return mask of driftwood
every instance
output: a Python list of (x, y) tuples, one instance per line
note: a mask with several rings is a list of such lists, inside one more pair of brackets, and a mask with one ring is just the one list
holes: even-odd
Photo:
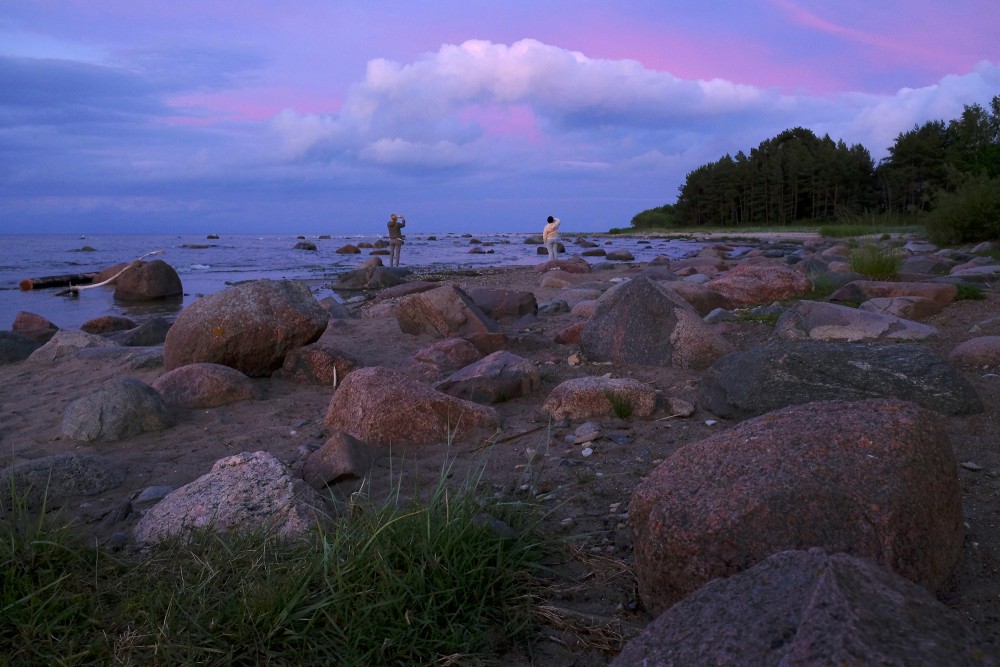
[(34, 289), (42, 289), (56, 287), (63, 287), (71, 285), (82, 285), (91, 283), (98, 273), (83, 273), (81, 274), (70, 274), (23, 279), (19, 284), (20, 290), (25, 291), (30, 291)]
[(70, 284), (69, 288), (56, 293), (56, 296), (77, 296), (80, 290), (94, 288), (106, 285), (113, 282), (124, 273), (130, 269), (140, 264), (143, 259), (150, 256), (160, 254), (164, 252), (162, 249), (149, 252), (132, 261), (127, 265), (111, 277), (98, 283), (83, 285), (76, 285)]

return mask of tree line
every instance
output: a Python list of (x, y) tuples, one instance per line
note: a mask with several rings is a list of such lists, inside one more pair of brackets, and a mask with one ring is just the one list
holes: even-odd
[[(978, 217), (1000, 216), (1000, 94), (985, 108), (977, 104), (967, 105), (959, 118), (946, 122), (942, 120), (929, 121), (897, 136), (886, 157), (876, 165), (869, 151), (862, 144), (848, 145), (827, 135), (818, 138), (811, 130), (796, 126), (762, 142), (747, 155), (742, 150), (688, 172), (675, 203), (644, 211), (632, 218), (633, 228), (715, 226), (779, 226), (811, 221), (826, 223), (853, 219), (862, 214), (875, 213), (905, 216), (927, 216), (928, 225), (955, 224), (933, 213), (943, 205), (950, 208), (979, 209)], [(996, 238), (1000, 233), (1000, 219), (987, 228), (972, 235)]]

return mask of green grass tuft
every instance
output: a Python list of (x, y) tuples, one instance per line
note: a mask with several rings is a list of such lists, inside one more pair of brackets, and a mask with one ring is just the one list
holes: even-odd
[(969, 300), (984, 300), (986, 297), (982, 289), (976, 286), (963, 283), (957, 285), (957, 290), (956, 301)]
[(612, 391), (607, 391), (606, 395), (612, 407), (614, 415), (622, 419), (627, 419), (632, 416), (634, 410), (634, 406), (629, 398)]
[(889, 280), (897, 278), (902, 264), (902, 260), (898, 253), (890, 248), (885, 248), (873, 243), (863, 243), (849, 252), (849, 261), (852, 269), (870, 279), (877, 280)]

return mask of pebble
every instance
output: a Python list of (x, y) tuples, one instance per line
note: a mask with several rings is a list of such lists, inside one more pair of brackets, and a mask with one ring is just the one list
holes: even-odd
[(591, 447), (587, 447), (582, 450), (581, 451), (581, 455), (585, 457), (588, 457), (592, 455), (594, 451)]
[(983, 466), (971, 461), (966, 462), (960, 463), (962, 467), (968, 470), (977, 472), (983, 470)]
[(576, 436), (573, 441), (574, 444), (582, 444), (594, 441), (602, 437), (602, 434), (598, 431), (587, 434)]
[(717, 420), (711, 419), (704, 421), (704, 423), (708, 426), (712, 426), (716, 424), (717, 424)]

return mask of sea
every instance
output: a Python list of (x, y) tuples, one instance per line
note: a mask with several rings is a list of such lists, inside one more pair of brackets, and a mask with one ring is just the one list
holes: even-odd
[[(207, 235), (203, 234), (146, 234), (132, 235), (0, 235), (0, 329), (10, 329), (19, 311), (39, 314), (62, 329), (76, 329), (88, 320), (105, 315), (125, 316), (139, 323), (155, 317), (174, 318), (182, 309), (198, 299), (244, 281), (264, 278), (306, 280), (318, 299), (329, 295), (340, 301), (355, 295), (339, 293), (332, 288), (339, 275), (353, 270), (369, 259), (373, 249), (362, 249), (361, 254), (337, 254), (336, 250), (348, 244), (376, 243), (381, 236), (343, 235), (305, 236), (282, 234)], [(412, 269), (415, 275), (452, 270), (532, 265), (548, 260), (537, 244), (525, 242), (538, 232), (508, 233), (407, 235), (401, 256), (401, 267)], [(183, 284), (183, 298), (161, 303), (117, 303), (111, 286), (80, 290), (77, 296), (58, 295), (65, 287), (22, 291), (19, 285), (24, 279), (98, 272), (108, 267), (129, 262), (155, 250), (163, 252), (147, 259), (162, 259), (176, 270)], [(581, 237), (608, 251), (626, 249), (632, 253), (635, 262), (648, 262), (658, 256), (680, 259), (697, 253), (706, 244), (690, 240), (611, 235), (562, 235), (567, 254), (580, 254), (583, 248), (573, 243)], [(303, 240), (317, 245), (315, 251), (294, 248)], [(584, 257), (591, 263), (605, 261), (603, 257)]]

